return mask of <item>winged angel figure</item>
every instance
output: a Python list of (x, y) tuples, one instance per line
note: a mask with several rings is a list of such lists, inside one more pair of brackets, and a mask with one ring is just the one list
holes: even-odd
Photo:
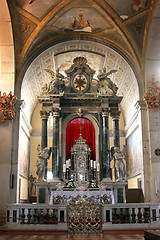
[(98, 87), (97, 91), (102, 94), (109, 94), (109, 95), (111, 94), (116, 95), (118, 88), (112, 81), (108, 76), (112, 74), (113, 73), (117, 72), (117, 70), (112, 70), (108, 72), (106, 72), (106, 68), (103, 68), (103, 72), (102, 70), (99, 70), (99, 73), (97, 77), (98, 79)]
[(55, 74), (52, 70), (48, 69), (44, 69), (46, 72), (50, 74), (50, 78), (51, 80), (48, 85), (47, 83), (43, 86), (42, 91), (43, 95), (46, 95), (48, 93), (55, 94), (59, 94), (64, 92), (65, 88), (65, 82), (67, 79), (67, 78), (63, 76), (64, 75), (59, 72), (59, 68), (57, 68)]

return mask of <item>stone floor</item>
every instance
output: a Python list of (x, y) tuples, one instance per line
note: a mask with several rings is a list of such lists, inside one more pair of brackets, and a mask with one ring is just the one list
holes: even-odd
[(70, 234), (66, 232), (23, 232), (13, 231), (1, 232), (0, 230), (0, 240), (47, 240), (54, 240), (52, 239), (59, 240), (118, 240), (144, 240), (143, 233), (143, 231), (128, 231), (122, 232), (124, 231), (110, 232), (104, 231), (103, 233), (95, 234)]

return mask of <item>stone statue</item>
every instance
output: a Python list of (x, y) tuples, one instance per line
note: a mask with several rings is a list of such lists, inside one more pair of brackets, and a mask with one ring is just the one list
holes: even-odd
[(108, 93), (110, 91), (115, 95), (116, 95), (118, 88), (116, 85), (116, 84), (113, 83), (110, 78), (107, 77), (113, 73), (117, 72), (117, 70), (112, 70), (107, 73), (106, 70), (106, 68), (103, 68), (103, 72), (102, 70), (99, 70), (99, 73), (97, 77), (99, 81), (98, 91), (104, 94)]
[(42, 181), (44, 180), (45, 166), (47, 164), (45, 164), (48, 159), (49, 159), (51, 152), (51, 148), (47, 148), (47, 147), (42, 150), (41, 149), (40, 144), (38, 144), (37, 148), (38, 156), (37, 154), (38, 158), (37, 163), (36, 162), (37, 169), (36, 173), (38, 177), (38, 181)]
[[(66, 78), (59, 72), (59, 67), (58, 69), (57, 67), (56, 72), (55, 74), (52, 70), (48, 69), (43, 69), (50, 74), (50, 78), (51, 80), (48, 87), (48, 91), (47, 91), (48, 93), (57, 94), (62, 93), (65, 89), (65, 82)], [(46, 92), (45, 85), (44, 87), (43, 92)]]
[(120, 149), (118, 147), (114, 147), (113, 158), (114, 156), (115, 174), (115, 180), (118, 181), (125, 181), (126, 174), (126, 170), (125, 161), (126, 161), (125, 156), (123, 153), (123, 149), (121, 153)]

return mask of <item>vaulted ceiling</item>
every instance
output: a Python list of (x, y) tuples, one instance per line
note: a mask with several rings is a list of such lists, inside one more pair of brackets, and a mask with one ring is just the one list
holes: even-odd
[[(138, 100), (142, 98), (144, 93), (144, 60), (146, 45), (147, 34), (151, 18), (156, 0), (67, 0), (63, 1), (55, 0), (8, 0), (8, 4), (11, 12), (13, 27), (15, 46), (16, 74), (16, 85), (19, 90), (22, 83), (22, 94), (28, 108), (28, 113), (30, 116), (36, 104), (36, 100), (44, 83), (49, 81), (48, 75), (43, 71), (46, 67), (54, 71), (56, 67), (61, 67), (65, 64), (70, 64), (76, 54), (81, 55), (85, 55), (92, 68), (96, 70), (105, 66), (108, 70), (115, 69), (119, 71), (111, 78), (119, 87), (118, 95), (128, 96), (127, 101), (122, 101), (122, 107), (125, 116), (129, 115), (129, 106), (133, 105)], [(87, 22), (89, 27), (84, 29), (74, 29), (74, 18), (79, 16), (80, 13)], [(64, 54), (71, 54), (70, 59), (64, 58)]]

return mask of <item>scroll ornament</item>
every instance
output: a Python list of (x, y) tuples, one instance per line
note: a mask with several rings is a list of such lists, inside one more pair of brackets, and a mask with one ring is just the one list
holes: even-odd
[(15, 105), (16, 97), (14, 95), (13, 96), (11, 90), (8, 95), (7, 95), (4, 91), (2, 96), (1, 91), (0, 92), (0, 123), (2, 123), (6, 120), (12, 120), (14, 118), (15, 114), (14, 103)]
[(148, 107), (153, 109), (156, 113), (157, 112), (160, 106), (160, 88), (158, 86), (157, 82), (155, 81), (155, 77), (153, 74), (149, 87), (148, 87), (146, 92), (144, 98)]

